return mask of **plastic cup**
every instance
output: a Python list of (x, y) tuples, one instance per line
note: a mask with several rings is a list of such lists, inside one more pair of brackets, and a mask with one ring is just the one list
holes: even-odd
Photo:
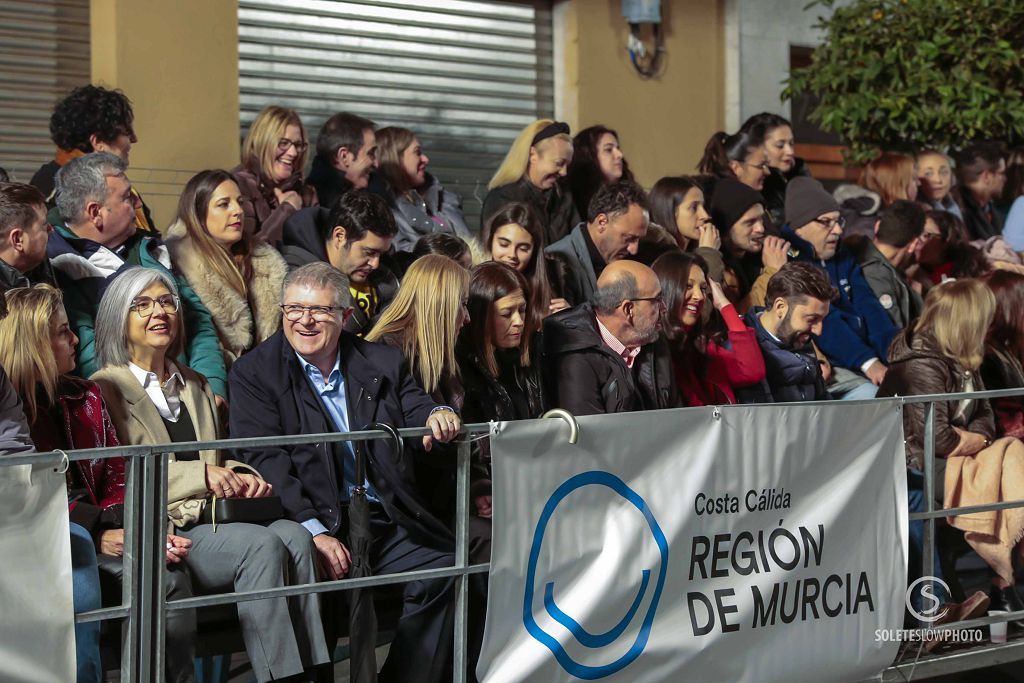
[[(1002, 622), (989, 624), (990, 632), (990, 639), (992, 643), (1003, 643), (1007, 642), (1007, 622)], [(987, 616), (1003, 616), (1009, 613), (1004, 610), (989, 610)]]

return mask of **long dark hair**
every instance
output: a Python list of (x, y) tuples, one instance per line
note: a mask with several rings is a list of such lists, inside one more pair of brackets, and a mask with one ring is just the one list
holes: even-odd
[[(600, 167), (597, 148), (601, 137), (606, 134), (611, 134), (618, 141), (619, 137), (616, 131), (601, 125), (595, 125), (578, 132), (573, 139), (574, 155), (567, 170), (567, 182), (580, 216), (585, 217), (590, 201), (600, 186), (607, 182)], [(622, 159), (622, 180), (634, 181), (634, 177), (625, 158)]]
[(749, 117), (743, 124), (740, 130), (749, 134), (753, 142), (763, 145), (769, 134), (777, 128), (784, 127), (792, 128), (791, 122), (780, 115), (768, 112), (763, 112)]
[(228, 171), (218, 169), (200, 171), (188, 181), (179, 198), (177, 219), (182, 222), (187, 234), (209, 268), (242, 296), (248, 296), (248, 287), (253, 278), (252, 249), (259, 238), (246, 234), (226, 251), (211, 237), (206, 227), (209, 203), (217, 188), (224, 182), (238, 183)]
[(996, 311), (987, 338), (989, 346), (1003, 349), (1015, 357), (1020, 363), (1024, 364), (1024, 319), (1020, 316), (1024, 308), (1024, 275), (1010, 271), (996, 270), (984, 277), (986, 283), (996, 296)]
[[(462, 343), (469, 343), (493, 378), (497, 378), (499, 373), (492, 333), (493, 303), (518, 291), (522, 291), (525, 299), (527, 292), (527, 282), (521, 273), (502, 263), (491, 261), (476, 265), (471, 272), (471, 277), (467, 307), (470, 315), (470, 322), (461, 334)], [(519, 352), (520, 364), (524, 367), (530, 367), (530, 345), (533, 332), (529, 324), (531, 302), (527, 299), (527, 315), (523, 333), (520, 339)]]
[(534, 249), (530, 261), (522, 273), (527, 283), (524, 293), (528, 301), (528, 315), (527, 326), (532, 332), (540, 330), (542, 322), (548, 311), (553, 294), (553, 290), (549, 281), (546, 259), (544, 253), (545, 246), (544, 227), (536, 211), (531, 205), (524, 203), (508, 203), (486, 221), (483, 234), (484, 246), (488, 253), (492, 253), (492, 244), (496, 231), (503, 226), (517, 223), (529, 233), (533, 241)]
[[(670, 251), (658, 257), (651, 266), (658, 277), (662, 290), (662, 296), (665, 303), (664, 326), (666, 337), (670, 340), (675, 354), (686, 359), (695, 369), (700, 370), (702, 364), (695, 362), (705, 355), (707, 343), (711, 341), (719, 342), (721, 335), (713, 318), (701, 319), (691, 328), (685, 329), (677, 318), (680, 309), (685, 298), (688, 279), (692, 268), (699, 267), (707, 280), (707, 266), (703, 259), (695, 254), (679, 251)], [(710, 293), (704, 305), (711, 306)]]
[[(651, 222), (660, 226), (670, 233), (678, 244), (685, 238), (680, 234), (676, 219), (676, 213), (678, 208), (682, 203), (687, 193), (694, 188), (703, 189), (694, 177), (686, 176), (668, 176), (660, 179), (655, 183), (648, 196), (650, 207)], [(688, 250), (693, 245), (687, 244)]]
[(697, 166), (700, 173), (714, 175), (720, 177), (736, 177), (729, 165), (730, 161), (745, 162), (751, 151), (763, 146), (764, 140), (763, 134), (759, 140), (751, 131), (742, 130), (732, 135), (721, 131), (713, 134), (706, 145), (703, 155)]

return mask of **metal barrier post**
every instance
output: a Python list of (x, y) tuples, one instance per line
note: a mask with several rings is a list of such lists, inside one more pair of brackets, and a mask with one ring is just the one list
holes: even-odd
[[(928, 402), (925, 407), (924, 441), (923, 445), (924, 453), (924, 485), (925, 511), (931, 513), (935, 510), (934, 495), (935, 491), (934, 472), (935, 418), (935, 402)], [(925, 522), (923, 530), (923, 572), (925, 577), (933, 577), (935, 572), (934, 562), (935, 546), (935, 517), (929, 517)], [(926, 586), (930, 587), (930, 591), (934, 596), (934, 582), (928, 580), (922, 587)], [(921, 620), (919, 626), (923, 628), (929, 628), (931, 623)]]
[[(466, 439), (458, 443), (457, 459), (456, 540), (455, 567), (465, 569), (468, 565), (468, 527), (469, 505), (469, 483), (471, 448), (471, 440), (468, 434)], [(455, 577), (455, 621), (453, 679), (453, 683), (466, 683), (467, 673), (468, 594), (468, 574), (462, 573)]]
[(156, 486), (154, 506), (152, 516), (156, 522), (150, 539), (152, 543), (152, 561), (156, 569), (153, 579), (154, 624), (155, 628), (153, 658), (154, 680), (164, 680), (166, 645), (165, 641), (166, 633), (166, 547), (168, 472), (167, 462), (169, 457), (167, 453), (158, 453), (149, 458), (155, 465)]
[(160, 543), (154, 549), (153, 540), (158, 532), (162, 533), (166, 523), (166, 513), (157, 508), (165, 479), (162, 455), (151, 454), (142, 457), (142, 497), (137, 507), (141, 514), (139, 551), (133, 568), (138, 568), (139, 581), (133, 585), (138, 592), (133, 597), (133, 605), (138, 605), (138, 680), (145, 682), (163, 679), (163, 671), (156, 669), (157, 660), (162, 658), (156, 653), (160, 644), (158, 633), (162, 631), (162, 609), (158, 613), (156, 599), (163, 603), (162, 585), (164, 557), (162, 551), (158, 558), (155, 551), (164, 549), (164, 544)]
[(141, 472), (144, 464), (137, 458), (127, 458), (125, 463), (127, 471), (124, 524), (124, 542), (121, 606), (128, 606), (128, 614), (122, 625), (121, 680), (127, 683), (137, 683), (140, 679), (136, 654), (139, 650), (139, 613), (138, 588), (140, 577), (138, 564), (139, 534), (139, 520), (141, 516), (137, 514), (137, 507), (143, 499)]

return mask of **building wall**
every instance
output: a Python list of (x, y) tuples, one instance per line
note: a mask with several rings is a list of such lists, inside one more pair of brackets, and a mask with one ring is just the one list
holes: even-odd
[[(813, 27), (821, 15), (831, 15), (831, 9), (821, 6), (804, 9), (808, 3), (801, 0), (725, 0), (729, 6), (726, 32), (732, 36), (729, 61), (736, 71), (726, 75), (738, 83), (738, 102), (733, 102), (732, 111), (738, 112), (738, 118), (729, 122), (731, 130), (737, 128), (748, 117), (763, 111), (778, 112), (787, 118), (791, 117), (790, 103), (780, 101), (784, 80), (789, 76), (790, 45), (814, 47), (822, 43), (823, 33)], [(850, 0), (839, 0), (838, 6), (848, 4)]]
[(237, 0), (91, 0), (92, 81), (96, 84), (122, 89), (133, 102), (136, 132), (139, 141), (131, 150), (129, 176), (150, 207), (158, 227), (163, 230), (171, 223), (182, 186), (198, 170), (219, 167), (230, 168), (239, 162), (239, 116)]
[(661, 0), (666, 53), (660, 75), (644, 80), (631, 66), (626, 49), (629, 28), (621, 14), (621, 0), (562, 0), (555, 5), (556, 81), (556, 115), (569, 123), (574, 131), (600, 123), (617, 130), (629, 164), (640, 182), (648, 188), (661, 176), (693, 173), (708, 137), (724, 126), (724, 3), (705, 0)]

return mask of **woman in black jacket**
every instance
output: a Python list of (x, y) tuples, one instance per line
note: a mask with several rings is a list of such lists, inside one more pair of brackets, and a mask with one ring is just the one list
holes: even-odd
[(521, 273), (502, 263), (492, 261), (479, 264), (472, 272), (468, 307), (471, 321), (462, 331), (456, 353), (465, 395), (463, 414), (465, 420), (475, 422), (498, 420), (532, 419), (544, 412), (544, 400), (534, 331), (528, 324), (527, 282)]

